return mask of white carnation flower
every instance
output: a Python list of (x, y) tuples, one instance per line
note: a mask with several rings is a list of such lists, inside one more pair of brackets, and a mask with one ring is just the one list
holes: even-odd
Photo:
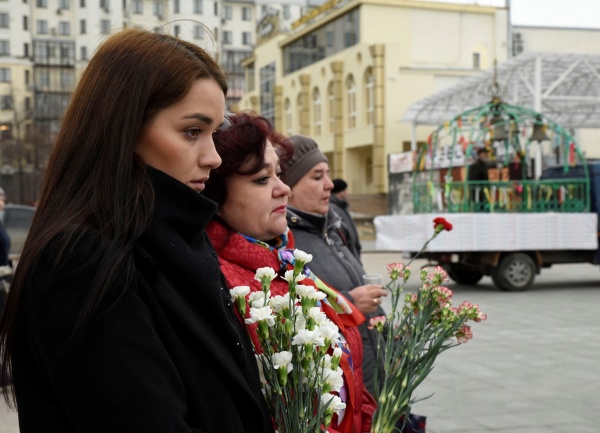
[(264, 307), (256, 308), (252, 307), (250, 310), (250, 318), (245, 319), (246, 324), (252, 324), (257, 322), (266, 321), (268, 326), (274, 326), (275, 322), (275, 316), (271, 313), (273, 313), (271, 307), (268, 306)]
[(293, 365), (292, 364), (292, 353), (288, 351), (281, 351), (273, 354), (272, 358), (273, 368), (278, 369), (281, 367), (285, 367), (287, 372), (290, 373), (292, 370)]
[(308, 312), (308, 316), (314, 320), (317, 325), (321, 325), (323, 324), (328, 320), (326, 314), (318, 307), (311, 307)]
[(324, 346), (324, 341), (319, 331), (315, 330), (311, 331), (306, 329), (300, 329), (297, 333), (292, 340), (292, 345), (306, 345), (310, 344), (316, 346)]
[(296, 331), (306, 329), (306, 319), (302, 313), (302, 310), (296, 306), (296, 316), (295, 327)]
[[(282, 278), (287, 281), (289, 282), (293, 282), (294, 280), (294, 271), (292, 270), (287, 270)], [(303, 281), (306, 277), (307, 276), (301, 273), (296, 276), (295, 281), (296, 282)]]
[(243, 298), (250, 293), (250, 287), (248, 286), (237, 286), (230, 290), (231, 297), (234, 299)]
[(336, 347), (333, 351), (332, 357), (334, 357), (341, 358), (341, 357), (343, 353), (341, 348), (340, 347)]
[(276, 278), (277, 275), (274, 269), (270, 267), (264, 267), (257, 269), (254, 279), (260, 282), (264, 279), (262, 278), (268, 278), (270, 282), (271, 281), (275, 278)]
[(318, 300), (322, 300), (327, 296), (323, 292), (317, 291), (314, 287), (310, 286), (302, 285), (297, 285), (296, 288), (298, 297)]
[(339, 392), (343, 386), (344, 382), (343, 375), (343, 370), (339, 367), (335, 370), (323, 368), (323, 376), (324, 382), (330, 386), (332, 391)]
[(264, 292), (260, 291), (256, 292), (252, 292), (249, 296), (248, 301), (251, 306), (251, 307), (258, 308), (264, 307), (266, 305), (266, 301), (268, 301), (270, 297), (270, 291), (265, 294)]
[(337, 327), (325, 326), (319, 326), (318, 329), (325, 341), (329, 341), (333, 344), (336, 344), (335, 343), (339, 337), (339, 330)]
[(312, 255), (298, 249), (295, 249), (293, 253), (294, 256), (296, 260), (299, 260), (306, 264), (312, 261), (313, 256)]
[(274, 311), (274, 312), (279, 313), (284, 310), (290, 308), (290, 303), (289, 305), (290, 300), (289, 293), (287, 293), (283, 295), (277, 295), (271, 298), (269, 302)]
[(332, 356), (328, 354), (324, 354), (320, 361), (321, 368), (322, 367), (327, 369), (331, 369), (331, 366)]
[(342, 402), (341, 397), (331, 394), (323, 394), (321, 397), (321, 402), (323, 406), (328, 404), (327, 409), (336, 413), (339, 415), (341, 411), (346, 408), (346, 404)]

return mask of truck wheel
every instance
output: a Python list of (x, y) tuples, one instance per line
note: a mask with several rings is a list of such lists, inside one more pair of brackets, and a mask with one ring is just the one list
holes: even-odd
[(451, 279), (460, 284), (467, 285), (476, 285), (483, 277), (483, 273), (476, 271), (463, 268), (454, 264), (450, 264), (447, 269), (448, 274)]
[(523, 253), (512, 253), (503, 257), (498, 265), (492, 272), (492, 279), (496, 286), (505, 291), (522, 291), (527, 289), (533, 284), (536, 272), (536, 266), (531, 257)]

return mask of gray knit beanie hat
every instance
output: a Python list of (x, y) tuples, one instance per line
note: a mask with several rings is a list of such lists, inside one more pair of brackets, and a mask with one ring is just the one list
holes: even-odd
[(286, 165), (284, 182), (291, 188), (310, 170), (316, 165), (321, 162), (328, 162), (327, 157), (318, 149), (318, 145), (312, 138), (299, 135), (290, 136), (288, 140), (292, 143), (293, 149), (293, 155)]

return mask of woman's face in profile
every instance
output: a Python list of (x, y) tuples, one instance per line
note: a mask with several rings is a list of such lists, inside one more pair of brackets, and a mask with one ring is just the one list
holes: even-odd
[[(257, 173), (250, 175), (235, 174), (226, 179), (227, 199), (219, 211), (219, 216), (234, 230), (259, 240), (266, 241), (270, 240), (284, 232), (287, 226), (286, 216), (287, 200), (291, 190), (280, 178), (280, 171), (279, 159), (271, 143), (267, 141), (265, 148), (265, 166)], [(242, 166), (242, 171), (247, 167)]]
[(203, 78), (195, 81), (186, 96), (174, 104), (162, 110), (152, 119), (144, 125), (136, 145), (136, 152), (145, 163), (169, 175), (199, 192), (203, 191), (211, 169), (217, 168), (222, 162), (214, 147), (213, 133), (223, 121), (225, 101), (223, 90), (213, 78)]
[(328, 213), (330, 195), (333, 188), (333, 183), (329, 177), (329, 165), (325, 162), (320, 162), (310, 170), (293, 186), (290, 200), (290, 204), (297, 209), (306, 212), (324, 215)]

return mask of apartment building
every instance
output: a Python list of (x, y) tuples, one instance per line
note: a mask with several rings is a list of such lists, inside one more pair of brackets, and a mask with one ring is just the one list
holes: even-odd
[(113, 31), (128, 27), (137, 27), (171, 34), (199, 45), (218, 57), (229, 75), (230, 92), (227, 98), (227, 107), (235, 110), (247, 87), (241, 61), (252, 54), (257, 38), (257, 22), (266, 17), (276, 17), (281, 30), (289, 29), (292, 22), (319, 4), (319, 0), (282, 0), (278, 1), (250, 0), (0, 0), (0, 184), (7, 192), (9, 200), (15, 202), (27, 202), (37, 198), (39, 184), (63, 114), (69, 103), (79, 73), (100, 43)]

